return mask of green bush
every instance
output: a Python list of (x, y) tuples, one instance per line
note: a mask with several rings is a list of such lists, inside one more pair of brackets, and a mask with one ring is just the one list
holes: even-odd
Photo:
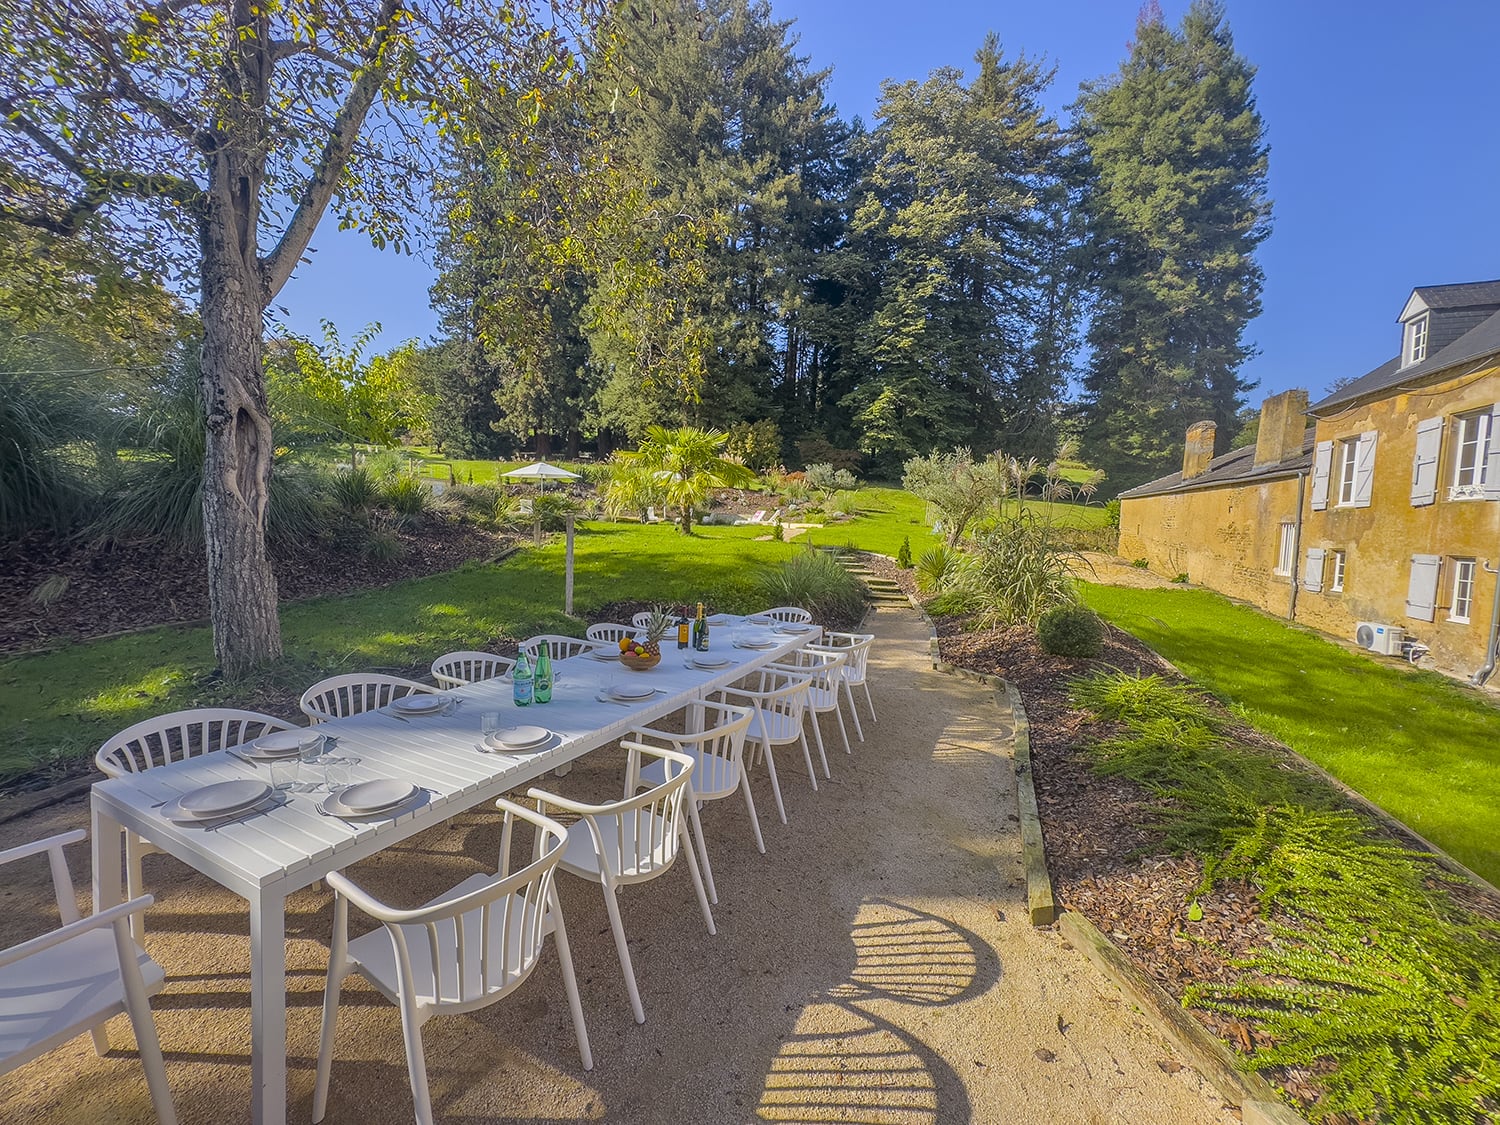
[[(87, 469), (100, 463), (99, 450), (93, 445), (109, 428), (110, 418), (92, 392), (90, 381), (65, 377), (0, 371), (0, 534), (9, 539), (34, 526), (66, 530), (85, 517), (94, 499)], [(0, 349), (0, 365), (29, 366), (34, 360), (15, 356), (8, 346)]]
[(432, 507), (432, 494), (420, 478), (410, 473), (403, 472), (387, 478), (381, 491), (384, 502), (396, 513), (409, 519), (420, 517)]
[(1071, 567), (1078, 561), (1077, 553), (1059, 544), (1055, 526), (1024, 510), (1018, 516), (1000, 518), (992, 528), (975, 534), (971, 551), (965, 556), (953, 580), (969, 592), (978, 614), (975, 624), (981, 627), (1037, 622), (1043, 613), (1056, 606), (1074, 603), (1077, 594)]
[(580, 511), (580, 505), (570, 498), (560, 493), (540, 493), (533, 501), (533, 520), (540, 520), (543, 531), (553, 532), (565, 530), (566, 518), (570, 514), (576, 517)]
[(1117, 529), (1121, 526), (1121, 501), (1117, 498), (1107, 501), (1105, 505), (1107, 526)]
[(865, 587), (830, 555), (814, 549), (799, 552), (761, 581), (760, 592), (770, 605), (798, 606), (810, 612), (817, 621), (824, 624), (853, 625), (863, 616), (867, 595)]
[(1130, 564), (1133, 568), (1142, 569), (1149, 569), (1149, 561), (1145, 558), (1135, 558)]
[(1042, 614), (1037, 623), (1038, 640), (1043, 650), (1052, 655), (1083, 659), (1096, 658), (1102, 650), (1105, 633), (1102, 621), (1090, 608), (1076, 604), (1056, 606)]
[(833, 516), (852, 517), (860, 514), (855, 494), (851, 491), (837, 491), (828, 496), (823, 505), (824, 516)]
[(376, 529), (369, 532), (362, 544), (362, 552), (366, 558), (376, 562), (389, 562), (401, 558), (405, 553), (405, 546), (398, 536), (391, 531), (383, 529)]
[(909, 535), (904, 537), (896, 555), (896, 562), (898, 567), (902, 569), (911, 569), (913, 564), (910, 541)]
[(959, 565), (959, 553), (949, 548), (939, 545), (924, 552), (917, 561), (915, 578), (918, 589), (924, 593), (939, 592), (949, 585)]
[(859, 480), (846, 469), (836, 469), (831, 463), (821, 462), (808, 465), (804, 471), (806, 483), (813, 489), (824, 491), (850, 491), (859, 488)]
[(381, 491), (377, 479), (365, 465), (354, 468), (342, 468), (335, 470), (331, 477), (330, 492), (335, 503), (346, 512), (356, 514), (366, 511), (378, 502)]

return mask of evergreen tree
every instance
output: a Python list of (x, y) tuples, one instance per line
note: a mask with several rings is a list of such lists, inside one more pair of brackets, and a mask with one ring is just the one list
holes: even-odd
[(882, 123), (871, 139), (874, 157), (851, 223), (852, 274), (866, 273), (863, 311), (852, 345), (869, 377), (847, 397), (865, 450), (892, 468), (914, 454), (959, 444), (1045, 454), (1052, 450), (1052, 412), (1063, 383), (1073, 320), (1066, 249), (1068, 174), (1061, 132), (1039, 103), (1052, 74), (1024, 56), (1007, 62), (992, 34), (975, 56), (980, 69), (972, 84), (956, 68), (940, 68), (925, 82), (885, 86), (879, 112)]
[(1238, 373), (1253, 350), (1242, 341), (1245, 326), (1259, 311), (1263, 276), (1253, 252), (1269, 232), (1270, 203), (1266, 195), (1267, 147), (1251, 89), (1254, 69), (1235, 49), (1222, 7), (1216, 0), (1195, 0), (1178, 30), (1168, 29), (1155, 6), (1143, 9), (1129, 56), (1115, 76), (1083, 88), (1075, 126), (1087, 163), (1086, 212), (1089, 263), (1095, 302), (1087, 338), (1091, 352), (1084, 383), (1083, 424), (1084, 455), (1107, 472), (1112, 491), (1167, 473), (1176, 465), (1187, 425), (1205, 417), (1218, 423), (1217, 452), (1225, 451), (1237, 428), (1235, 416), (1251, 386)]

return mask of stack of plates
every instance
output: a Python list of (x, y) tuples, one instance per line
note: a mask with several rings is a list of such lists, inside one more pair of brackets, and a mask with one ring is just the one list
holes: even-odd
[(722, 669), (731, 663), (730, 658), (723, 656), (713, 656), (704, 654), (692, 657), (687, 663), (691, 667), (703, 670), (709, 670)]
[(754, 649), (768, 649), (776, 646), (777, 642), (771, 639), (762, 637), (748, 637), (735, 642), (736, 647)]
[(404, 808), (424, 792), (412, 783), (390, 779), (382, 779), (353, 784), (331, 794), (318, 804), (321, 812), (332, 816), (349, 819), (393, 815)]
[(247, 779), (212, 784), (190, 791), (167, 803), (160, 810), (164, 817), (177, 823), (204, 823), (248, 813), (269, 800), (273, 795), (272, 787), (265, 782)]
[(431, 714), (445, 709), (452, 700), (447, 696), (422, 693), (404, 696), (392, 702), (391, 708), (396, 714), (415, 715)]
[(776, 632), (787, 634), (805, 634), (814, 631), (816, 626), (810, 624), (798, 623), (783, 623), (776, 626)]
[(236, 756), (249, 761), (269, 761), (294, 756), (298, 754), (301, 741), (311, 736), (313, 732), (305, 728), (296, 728), (265, 735), (247, 744), (231, 748)]
[(485, 736), (480, 748), (490, 752), (520, 752), (540, 749), (549, 745), (553, 737), (552, 732), (543, 727), (527, 725), (500, 729)]
[(656, 688), (645, 684), (619, 684), (608, 689), (606, 693), (610, 699), (620, 702), (637, 702), (648, 698), (655, 694)]
[(607, 649), (595, 649), (589, 651), (588, 655), (592, 659), (605, 662), (618, 661), (620, 655), (618, 651), (611, 651)]

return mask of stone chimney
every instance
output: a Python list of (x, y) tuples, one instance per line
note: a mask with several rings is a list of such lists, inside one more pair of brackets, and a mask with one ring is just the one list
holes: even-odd
[(1182, 480), (1186, 481), (1194, 478), (1206, 471), (1214, 455), (1214, 444), (1217, 424), (1208, 420), (1195, 423), (1187, 430), (1182, 472)]
[(1274, 466), (1301, 454), (1306, 426), (1305, 414), (1308, 406), (1308, 392), (1304, 389), (1292, 389), (1265, 399), (1261, 411), (1253, 466), (1257, 468)]

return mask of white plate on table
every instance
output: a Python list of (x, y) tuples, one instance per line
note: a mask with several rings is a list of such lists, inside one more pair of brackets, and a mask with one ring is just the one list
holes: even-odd
[(707, 623), (712, 626), (724, 626), (730, 624), (731, 619), (728, 615), (722, 614), (715, 614), (706, 618)]
[(312, 736), (312, 732), (305, 728), (294, 728), (265, 735), (237, 748), (243, 756), (263, 760), (287, 757), (297, 754), (303, 740)]
[(777, 646), (778, 642), (772, 639), (766, 638), (757, 638), (753, 637), (739, 640), (735, 642), (735, 647), (749, 649), (763, 650), (772, 648)]
[(588, 655), (591, 659), (603, 662), (615, 662), (619, 660), (619, 652), (612, 652), (608, 650), (600, 649), (589, 650)]
[(773, 618), (759, 615), (753, 615), (747, 618), (747, 622), (752, 625), (761, 626), (773, 625), (775, 622)]
[(452, 700), (447, 696), (426, 694), (415, 694), (401, 697), (393, 701), (391, 708), (395, 713), (413, 715), (429, 714), (446, 708)]
[(795, 634), (799, 635), (813, 632), (817, 627), (811, 624), (797, 623), (783, 623), (776, 626), (775, 631), (779, 633), (788, 634)]
[(614, 685), (606, 690), (605, 694), (612, 700), (618, 702), (637, 702), (647, 699), (656, 694), (656, 689), (650, 685), (630, 683)]
[(552, 732), (544, 727), (529, 725), (522, 725), (498, 730), (486, 735), (484, 741), (487, 748), (502, 751), (511, 751), (533, 749), (551, 740)]
[(200, 818), (208, 818), (232, 815), (247, 810), (271, 795), (273, 789), (267, 782), (250, 779), (244, 779), (211, 784), (182, 794), (176, 801), (177, 808), (185, 815)]
[(725, 668), (734, 662), (727, 656), (719, 656), (699, 655), (692, 657), (685, 662), (685, 666), (701, 670), (717, 670)]
[(413, 784), (393, 779), (381, 779), (350, 785), (327, 796), (319, 805), (321, 811), (337, 817), (360, 817), (388, 815), (406, 806), (423, 791)]

